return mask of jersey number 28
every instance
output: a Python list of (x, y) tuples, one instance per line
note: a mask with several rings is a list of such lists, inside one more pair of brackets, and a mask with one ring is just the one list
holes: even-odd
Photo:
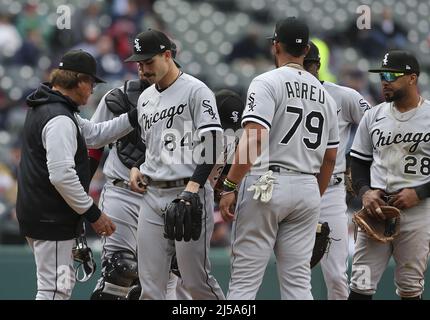
[(404, 158), (406, 162), (405, 166), (404, 167), (404, 173), (407, 174), (411, 174), (415, 175), (419, 173), (418, 172), (422, 175), (426, 176), (430, 174), (430, 158), (426, 157), (422, 157), (420, 161), (416, 156), (409, 155)]
[[(306, 147), (310, 149), (316, 149), (320, 146), (324, 121), (324, 117), (320, 112), (316, 111), (311, 111), (306, 115), (305, 120), (305, 127), (308, 132), (316, 135), (315, 140), (311, 141), (309, 138), (305, 137), (302, 140)], [(287, 145), (301, 124), (303, 119), (303, 109), (296, 107), (291, 106), (287, 106), (286, 112), (289, 113), (297, 114), (297, 118), (291, 128), (285, 136), (280, 143)], [(316, 119), (317, 124), (313, 123), (313, 119)]]

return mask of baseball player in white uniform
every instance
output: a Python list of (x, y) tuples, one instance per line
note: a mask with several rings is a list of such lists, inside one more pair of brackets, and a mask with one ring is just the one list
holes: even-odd
[[(207, 179), (218, 157), (218, 151), (222, 153), (222, 132), (214, 96), (207, 86), (197, 79), (180, 71), (174, 63), (171, 52), (171, 42), (165, 34), (156, 30), (149, 30), (140, 34), (135, 38), (134, 53), (127, 61), (139, 61), (146, 78), (155, 83), (142, 93), (138, 101), (139, 122), (143, 140), (147, 148), (145, 161), (140, 167), (140, 171), (133, 167), (130, 173), (131, 187), (144, 193), (138, 220), (138, 261), (139, 277), (142, 288), (141, 299), (165, 299), (165, 290), (168, 279), (171, 258), (175, 251), (184, 286), (194, 299), (224, 299), (224, 295), (217, 281), (210, 273), (210, 263), (208, 256), (211, 235), (213, 228), (213, 190)], [(168, 240), (163, 236), (164, 220), (163, 212), (172, 201), (184, 190), (193, 193), (199, 193), (203, 208), (202, 231), (198, 240), (189, 242)], [(202, 146), (205, 156), (212, 154), (210, 161), (202, 160)], [(200, 141), (205, 136), (205, 143)], [(143, 186), (137, 184), (143, 181)]]
[(430, 102), (419, 95), (417, 84), (420, 69), (417, 59), (407, 51), (391, 50), (383, 58), (381, 68), (368, 71), (379, 73), (385, 101), (366, 112), (358, 128), (351, 150), (351, 165), (354, 188), (362, 199), (363, 206), (375, 214), (381, 210), (380, 206), (390, 204), (402, 210), (400, 221), (400, 232), (391, 242), (384, 244), (370, 239), (363, 231), (359, 230), (353, 260), (349, 299), (371, 299), (391, 256), (396, 261), (395, 276), (396, 293), (403, 299), (420, 299), (424, 288), (424, 274), (426, 270), (429, 253), (430, 233), (430, 203), (428, 199), (430, 192), (430, 133), (429, 129), (430, 117)]
[[(142, 199), (142, 194), (130, 190), (129, 177), (130, 170), (135, 163), (144, 161), (146, 148), (141, 139), (140, 131), (136, 129), (111, 145), (111, 149), (105, 163), (103, 170), (107, 180), (100, 197), (100, 207), (115, 223), (117, 227), (116, 232), (110, 237), (103, 239), (102, 262), (102, 274), (91, 297), (94, 300), (109, 300), (134, 299), (140, 296), (140, 287), (138, 279), (137, 258), (137, 231), (138, 215)], [(136, 107), (138, 98), (143, 91), (152, 84), (144, 77), (142, 68), (138, 67), (139, 73), (139, 79), (126, 81), (123, 86), (110, 90), (101, 100), (91, 120), (96, 123), (112, 119)], [(188, 299), (189, 297), (182, 285), (176, 286), (178, 278), (172, 273), (168, 286), (167, 293), (167, 299)], [(92, 168), (94, 172), (104, 149), (89, 149), (90, 160), (96, 164)]]
[[(323, 86), (333, 98), (336, 102), (338, 110), (339, 140), (336, 163), (329, 185), (322, 197), (321, 201), (320, 222), (328, 222), (331, 231), (329, 236), (335, 240), (331, 242), (328, 253), (322, 259), (320, 263), (327, 289), (327, 298), (330, 300), (346, 300), (349, 294), (347, 269), (348, 267), (348, 218), (346, 214), (347, 207), (346, 202), (345, 177), (346, 163), (345, 153), (353, 125), (358, 125), (365, 111), (370, 108), (369, 103), (356, 90), (325, 81), (321, 81)], [(320, 66), (320, 57), (318, 47), (312, 42), (310, 42), (310, 50), (304, 60), (304, 68), (312, 74), (318, 79), (318, 73)]]
[[(303, 60), (309, 49), (308, 43), (309, 33), (307, 25), (295, 16), (277, 22), (272, 42), (272, 52), (275, 57), (277, 69), (265, 73), (255, 78), (248, 89), (247, 102), (242, 120), (245, 131), (239, 142), (235, 155), (235, 160), (224, 182), (224, 190), (220, 204), (221, 212), (225, 220), (233, 219), (231, 273), (227, 299), (254, 299), (260, 286), (271, 252), (275, 252), (282, 299), (312, 299), (310, 262), (314, 244), (320, 208), (320, 195), (326, 189), (334, 168), (339, 137), (335, 102), (315, 77), (303, 69)], [(236, 213), (230, 213), (235, 201), (235, 190), (240, 183)], [(250, 151), (243, 162), (243, 155), (253, 148), (257, 148), (257, 153)]]

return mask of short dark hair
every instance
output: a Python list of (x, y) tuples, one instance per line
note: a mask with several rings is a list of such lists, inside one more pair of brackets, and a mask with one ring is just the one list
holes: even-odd
[(279, 42), (279, 43), (285, 52), (295, 57), (299, 57), (303, 55), (305, 55), (306, 46), (301, 48), (295, 47), (290, 47), (287, 45), (281, 42)]

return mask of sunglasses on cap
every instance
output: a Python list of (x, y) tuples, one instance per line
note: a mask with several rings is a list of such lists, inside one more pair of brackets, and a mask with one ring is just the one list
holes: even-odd
[(382, 72), (380, 73), (379, 73), (381, 81), (392, 82), (396, 81), (399, 78), (405, 75), (405, 73), (397, 72)]

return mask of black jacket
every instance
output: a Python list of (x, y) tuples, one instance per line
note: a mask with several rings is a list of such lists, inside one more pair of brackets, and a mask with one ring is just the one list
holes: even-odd
[[(17, 216), (22, 234), (29, 237), (40, 240), (64, 240), (73, 239), (80, 231), (82, 224), (82, 216), (77, 213), (68, 205), (50, 182), (45, 149), (42, 142), (42, 131), (47, 122), (56, 116), (63, 115), (69, 117), (78, 126), (73, 113), (78, 111), (78, 106), (69, 98), (57, 91), (53, 91), (48, 85), (43, 84), (26, 99), (29, 107), (24, 126), (22, 154), (18, 172)], [(76, 171), (80, 181), (87, 193), (90, 182), (90, 172), (86, 145), (78, 127), (77, 133), (77, 151), (74, 158)], [(98, 210), (95, 205), (89, 210)]]

